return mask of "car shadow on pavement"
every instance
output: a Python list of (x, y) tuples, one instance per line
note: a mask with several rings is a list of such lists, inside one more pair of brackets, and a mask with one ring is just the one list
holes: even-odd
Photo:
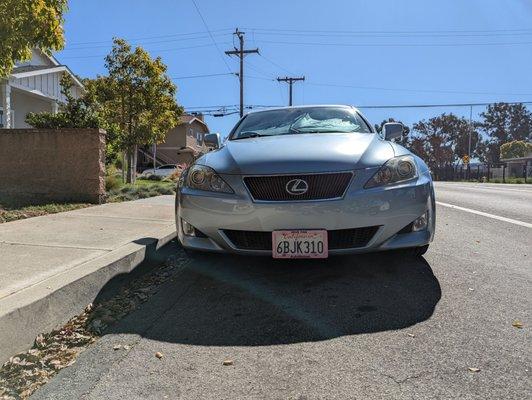
[[(260, 346), (324, 340), (342, 336), (406, 328), (430, 318), (441, 296), (441, 287), (425, 258), (409, 258), (391, 252), (337, 257), (324, 260), (304, 260), (282, 261), (264, 257), (248, 257), (213, 254), (202, 254), (191, 256), (186, 265), (172, 280), (163, 285), (156, 294), (135, 311), (114, 326), (108, 333), (127, 333), (136, 334), (153, 340), (184, 344), (214, 346)], [(176, 252), (182, 252), (175, 243), (171, 243)]]

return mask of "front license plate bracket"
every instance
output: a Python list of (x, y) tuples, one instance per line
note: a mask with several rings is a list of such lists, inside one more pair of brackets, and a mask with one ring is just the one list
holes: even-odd
[(278, 230), (272, 232), (272, 252), (273, 258), (328, 258), (328, 238), (327, 231), (323, 229), (312, 229), (310, 230)]

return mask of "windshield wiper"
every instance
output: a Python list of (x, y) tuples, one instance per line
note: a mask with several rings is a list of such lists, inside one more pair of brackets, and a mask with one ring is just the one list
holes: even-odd
[(272, 136), (274, 135), (268, 135), (262, 134), (255, 132), (249, 132), (249, 133), (243, 136), (237, 137), (230, 140), (239, 140), (243, 139), (261, 137)]

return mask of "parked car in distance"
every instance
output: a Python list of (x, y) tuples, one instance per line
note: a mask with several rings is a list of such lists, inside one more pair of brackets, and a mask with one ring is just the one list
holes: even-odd
[(142, 172), (141, 176), (155, 175), (163, 177), (167, 177), (171, 175), (179, 169), (182, 169), (182, 167), (178, 165), (172, 164), (168, 164), (157, 167), (156, 169), (150, 168), (152, 169), (147, 169)]
[[(185, 249), (258, 255), (270, 255), (276, 258), (324, 258), (331, 254), (344, 254), (401, 249), (410, 255), (419, 256), (426, 252), (435, 230), (435, 203), (433, 183), (427, 165), (418, 157), (390, 140), (402, 136), (403, 126), (399, 123), (386, 123), (380, 135), (354, 106), (316, 106), (291, 107), (253, 112), (241, 118), (221, 147), (204, 155), (181, 174), (176, 197), (176, 220), (178, 239)], [(218, 141), (208, 136), (209, 140), (215, 147)]]

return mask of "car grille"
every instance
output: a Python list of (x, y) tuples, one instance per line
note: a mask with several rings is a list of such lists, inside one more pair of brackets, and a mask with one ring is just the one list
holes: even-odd
[[(373, 237), (379, 228), (379, 226), (366, 227), (350, 229), (334, 230), (328, 231), (328, 246), (329, 250), (342, 249), (350, 249), (354, 248), (365, 247)], [(272, 232), (268, 231), (252, 231), (230, 230), (224, 230), (223, 232), (236, 248), (244, 250), (272, 250)]]
[[(251, 194), (254, 200), (265, 201), (281, 201), (304, 200), (318, 200), (338, 198), (342, 197), (347, 188), (353, 174), (352, 172), (344, 172), (340, 173), (309, 174), (305, 175), (287, 175), (265, 176), (245, 177), (244, 182)], [(288, 183), (295, 179), (300, 179), (305, 181), (308, 185), (308, 189), (306, 193), (297, 195), (289, 193), (286, 188)]]

